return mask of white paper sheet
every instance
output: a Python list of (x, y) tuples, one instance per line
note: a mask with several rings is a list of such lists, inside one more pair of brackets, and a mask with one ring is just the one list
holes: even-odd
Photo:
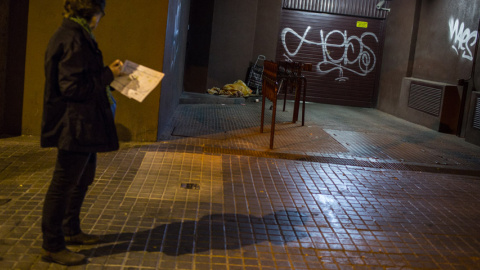
[(119, 92), (124, 95), (139, 102), (141, 102), (153, 91), (163, 78), (164, 74), (160, 72), (154, 70), (127, 60), (126, 60), (123, 67), (122, 72), (127, 75), (117, 77), (110, 85)]

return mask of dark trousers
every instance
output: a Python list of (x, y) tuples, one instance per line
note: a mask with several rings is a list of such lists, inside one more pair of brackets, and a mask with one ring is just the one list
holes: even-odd
[(58, 155), (52, 179), (45, 198), (42, 217), (43, 248), (47, 251), (52, 252), (56, 252), (66, 248), (64, 235), (72, 236), (81, 232), (79, 215), (88, 187), (94, 181), (96, 166), (96, 153), (87, 153), (58, 150)]

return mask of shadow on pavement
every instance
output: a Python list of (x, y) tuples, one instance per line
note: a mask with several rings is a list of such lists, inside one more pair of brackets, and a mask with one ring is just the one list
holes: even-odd
[(11, 199), (7, 198), (9, 199), (5, 199), (0, 197), (0, 206), (4, 205), (11, 201)]
[(277, 244), (284, 244), (291, 241), (295, 241), (309, 236), (302, 222), (308, 221), (310, 217), (306, 214), (295, 211), (280, 211), (261, 217), (252, 215), (230, 214), (217, 214), (207, 215), (196, 221), (175, 222), (158, 226), (148, 230), (140, 231), (136, 233), (127, 233), (111, 234), (103, 236), (103, 243), (112, 243), (90, 249), (85, 249), (79, 252), (89, 257), (98, 257), (134, 251), (162, 252), (167, 255), (172, 256), (205, 252), (213, 249), (224, 250), (230, 250), (267, 241)]

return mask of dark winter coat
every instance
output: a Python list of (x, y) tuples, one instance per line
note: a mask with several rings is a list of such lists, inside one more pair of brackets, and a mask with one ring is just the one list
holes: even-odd
[(66, 18), (60, 27), (51, 38), (45, 56), (45, 88), (44, 105), (41, 132), (41, 147), (57, 147), (64, 150), (83, 152), (103, 152), (117, 150), (119, 146), (113, 116), (106, 91), (106, 87), (113, 81), (113, 73), (109, 68), (104, 66), (102, 54), (98, 48), (96, 42), (86, 30), (79, 24)]

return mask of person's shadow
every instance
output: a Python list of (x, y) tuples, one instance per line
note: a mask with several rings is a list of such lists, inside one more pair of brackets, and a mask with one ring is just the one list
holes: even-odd
[(276, 244), (284, 244), (290, 241), (297, 241), (301, 238), (309, 236), (303, 224), (311, 218), (307, 215), (296, 211), (279, 211), (262, 217), (258, 217), (251, 215), (229, 214), (216, 214), (203, 216), (200, 220), (168, 223), (158, 226), (151, 229), (134, 233), (124, 233), (104, 235), (101, 244), (94, 248), (82, 250), (79, 252), (89, 257), (98, 257), (134, 251), (162, 252), (167, 255), (174, 256), (204, 252), (212, 249), (227, 250), (238, 249), (243, 246), (251, 245), (265, 241), (270, 241)]

